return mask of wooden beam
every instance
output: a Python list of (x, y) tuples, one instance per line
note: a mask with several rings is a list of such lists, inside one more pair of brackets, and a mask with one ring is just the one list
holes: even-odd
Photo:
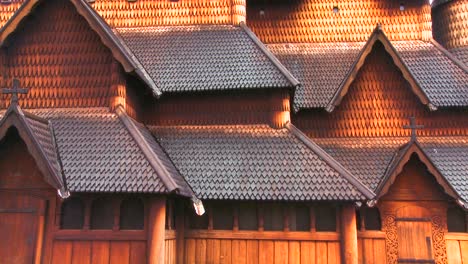
[(153, 264), (163, 264), (165, 259), (165, 250), (164, 246), (165, 242), (165, 231), (166, 209), (166, 197), (156, 197), (150, 200), (149, 226), (148, 239), (148, 263)]
[(356, 216), (355, 209), (353, 204), (347, 204), (342, 206), (341, 213), (341, 243), (342, 255), (343, 263), (350, 264), (358, 264), (358, 248), (357, 239)]
[(176, 215), (175, 219), (176, 231), (176, 241), (177, 263), (179, 264), (183, 264), (184, 260), (185, 252), (184, 248), (185, 246), (185, 214), (183, 201), (179, 201), (176, 205)]

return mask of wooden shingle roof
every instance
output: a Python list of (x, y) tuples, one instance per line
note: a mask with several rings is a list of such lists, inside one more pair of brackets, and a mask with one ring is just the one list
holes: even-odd
[(166, 126), (150, 127), (152, 132), (199, 197), (205, 199), (266, 200), (287, 200), (291, 201), (312, 200), (363, 200), (373, 198), (374, 194), (358, 180), (332, 158), (291, 125), (286, 128), (274, 129), (266, 125), (226, 125), (224, 126)]

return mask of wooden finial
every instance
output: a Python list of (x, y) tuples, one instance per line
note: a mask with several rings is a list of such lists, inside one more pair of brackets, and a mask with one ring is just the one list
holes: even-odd
[(14, 79), (13, 82), (12, 88), (4, 88), (3, 90), (3, 94), (12, 94), (11, 100), (11, 104), (19, 102), (18, 101), (18, 94), (27, 94), (29, 90), (30, 89), (24, 88), (20, 88), (19, 81), (18, 79)]
[(414, 140), (416, 139), (416, 130), (424, 128), (424, 126), (422, 125), (416, 125), (415, 117), (410, 117), (409, 120), (410, 120), (410, 124), (408, 125), (404, 125), (403, 128), (406, 129), (411, 129), (411, 139)]

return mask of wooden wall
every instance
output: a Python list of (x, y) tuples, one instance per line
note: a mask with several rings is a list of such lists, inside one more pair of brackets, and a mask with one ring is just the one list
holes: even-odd
[(93, 241), (71, 240), (54, 240), (53, 247), (52, 263), (62, 264), (66, 263), (77, 264), (89, 264), (93, 263), (106, 264), (126, 264), (126, 263), (130, 264), (146, 263), (147, 258), (146, 253), (146, 241)]
[(157, 101), (148, 101), (145, 113), (144, 121), (153, 125), (200, 125), (243, 124), (257, 124), (259, 123), (270, 124), (274, 126), (283, 126), (289, 119), (289, 113), (290, 109), (289, 100), (289, 92), (284, 89), (270, 89), (268, 90), (232, 92), (195, 93), (190, 95), (172, 95), (168, 97), (163, 97)]
[(385, 233), (380, 231), (366, 231), (358, 233), (358, 263), (363, 264), (370, 264), (377, 263), (386, 264), (386, 252)]
[[(333, 1), (321, 0), (295, 0), (287, 2), (275, 1), (266, 2), (262, 1), (249, 1), (247, 7), (247, 23), (263, 42), (270, 43), (313, 42), (346, 41), (366, 41), (377, 24), (381, 24), (389, 39), (418, 39), (431, 36), (431, 26), (430, 7), (427, 1), (422, 0), (412, 1), (372, 0), (357, 1), (353, 0), (337, 0)], [(400, 11), (400, 3), (405, 3), (405, 11)], [(333, 6), (339, 7), (339, 12), (333, 13)]]
[(185, 242), (185, 259), (184, 263), (243, 263), (273, 263), (277, 264), (282, 263), (341, 263), (341, 255), (339, 237), (338, 233), (325, 233), (321, 235), (304, 232), (290, 232), (286, 234), (283, 232), (240, 232), (222, 231), (201, 231), (197, 230), (187, 232)]
[(447, 252), (448, 264), (468, 264), (468, 233), (447, 233), (445, 237), (447, 245)]

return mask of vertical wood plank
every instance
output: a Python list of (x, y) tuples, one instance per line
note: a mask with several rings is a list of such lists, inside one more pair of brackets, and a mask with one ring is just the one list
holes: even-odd
[(52, 264), (56, 264), (71, 263), (72, 255), (72, 246), (73, 246), (71, 241), (54, 241), (53, 250)]
[(207, 252), (206, 239), (197, 239), (196, 242), (196, 263), (206, 263), (206, 256)]
[(259, 262), (259, 245), (257, 240), (248, 240), (246, 243), (246, 248), (247, 246), (246, 253), (247, 264), (258, 264)]
[(287, 264), (288, 262), (288, 242), (286, 241), (275, 241), (274, 244), (274, 248), (275, 264)]
[(73, 243), (73, 251), (71, 264), (83, 264), (90, 263), (91, 257), (91, 243), (87, 241), (76, 241), (74, 242)]
[(365, 263), (374, 263), (374, 246), (373, 239), (363, 239), (363, 247), (364, 249), (363, 256)]
[(460, 241), (460, 251), (462, 255), (462, 263), (464, 264), (468, 264), (468, 241)]
[(373, 240), (374, 254), (374, 258), (377, 258), (374, 260), (380, 262), (378, 263), (386, 264), (386, 255), (385, 240), (383, 239), (375, 239)]
[(219, 263), (220, 261), (220, 240), (216, 239), (208, 239), (207, 242), (207, 255), (206, 257), (207, 263)]
[(327, 242), (316, 242), (316, 263), (328, 263), (328, 251)]
[(290, 241), (289, 244), (289, 248), (288, 250), (289, 256), (288, 260), (290, 264), (296, 263), (300, 263), (301, 252), (300, 249), (300, 242), (296, 241)]
[(220, 245), (220, 252), (221, 250), (220, 259), (220, 263), (227, 264), (233, 263), (232, 262), (232, 245), (231, 240), (221, 240)]
[(315, 259), (316, 260), (315, 252), (316, 252), (315, 246), (315, 242), (308, 241), (305, 241), (301, 242), (301, 264), (314, 264), (316, 263)]
[(462, 264), (462, 258), (460, 249), (460, 245), (459, 241), (455, 240), (447, 240), (446, 247), (447, 245), (447, 259), (449, 264)]
[(340, 247), (340, 243), (338, 242), (328, 242), (327, 245), (327, 254), (328, 264), (339, 264), (341, 261)]
[(120, 242), (111, 242), (110, 245), (110, 264), (124, 264), (129, 263), (130, 253), (130, 243), (126, 241)]
[[(147, 256), (146, 253), (146, 243), (144, 242), (138, 241), (134, 241), (130, 243), (130, 255), (129, 259), (131, 264), (137, 264), (141, 263), (142, 264), (146, 263)], [(171, 245), (173, 241), (174, 240), (171, 240)], [(170, 255), (173, 255), (172, 251)], [(170, 262), (171, 263), (174, 261)]]
[(363, 264), (363, 240), (364, 239), (360, 238), (358, 240), (358, 262), (359, 264)]
[(246, 250), (247, 252), (246, 245), (246, 241), (244, 240), (237, 240), (237, 239), (232, 241), (232, 263), (235, 263), (244, 264), (247, 262), (246, 257)]
[(185, 263), (189, 264), (190, 263), (195, 263), (196, 247), (196, 243), (195, 239), (187, 239), (185, 243), (186, 247), (185, 252)]
[(110, 245), (109, 241), (93, 241), (91, 245), (92, 249), (92, 252), (91, 263), (96, 264), (109, 263), (110, 254), (109, 256)]
[(261, 264), (266, 263), (264, 264), (270, 263), (268, 264), (274, 263), (274, 243), (273, 241), (263, 240), (264, 241), (259, 241), (259, 263)]

